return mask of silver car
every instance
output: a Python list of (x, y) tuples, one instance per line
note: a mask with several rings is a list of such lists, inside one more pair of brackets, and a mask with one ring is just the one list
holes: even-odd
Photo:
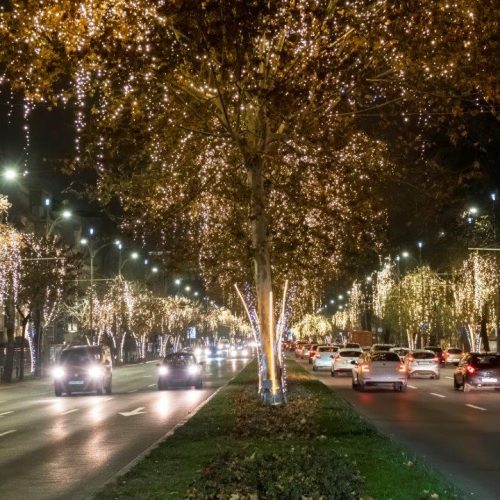
[(401, 362), (399, 357), (396, 353), (387, 351), (378, 351), (380, 352), (365, 353), (361, 356), (356, 364), (352, 367), (352, 385), (354, 390), (364, 391), (368, 386), (389, 385), (396, 391), (405, 391), (407, 387), (407, 373), (405, 365)]
[(388, 350), (391, 352), (395, 352), (400, 357), (401, 361), (404, 361), (405, 356), (410, 352), (410, 349), (405, 347), (393, 347)]
[(316, 371), (322, 369), (330, 369), (332, 361), (332, 357), (335, 357), (339, 349), (338, 347), (330, 345), (326, 345), (322, 346), (319, 346), (314, 357), (312, 361), (313, 371)]
[(408, 378), (418, 375), (425, 375), (435, 379), (440, 379), (440, 360), (433, 351), (420, 349), (411, 351), (405, 356), (405, 363), (408, 374)]
[(362, 348), (344, 348), (338, 350), (337, 354), (338, 355), (331, 360), (331, 376), (333, 377), (340, 373), (345, 373), (352, 374), (353, 364), (358, 361), (363, 352)]
[(462, 349), (454, 347), (450, 347), (446, 349), (444, 353), (445, 365), (448, 364), (458, 365), (463, 355), (464, 354)]

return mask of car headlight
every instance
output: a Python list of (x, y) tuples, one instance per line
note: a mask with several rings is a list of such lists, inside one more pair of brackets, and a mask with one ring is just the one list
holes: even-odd
[(92, 366), (88, 371), (89, 376), (92, 378), (98, 378), (102, 377), (103, 373), (103, 371), (102, 367), (98, 366)]
[(65, 370), (61, 367), (56, 367), (52, 370), (52, 374), (55, 379), (59, 379), (64, 378), (65, 374)]
[(190, 375), (194, 375), (199, 373), (200, 371), (199, 367), (196, 365), (190, 365), (188, 368), (188, 372)]
[(231, 349), (230, 354), (232, 355), (230, 356), (235, 356), (237, 355), (237, 351), (235, 349)]
[(247, 349), (243, 349), (241, 352), (241, 353), (243, 357), (247, 357), (249, 354), (248, 350)]
[(196, 348), (194, 351), (194, 355), (197, 357), (201, 356), (202, 352), (201, 348)]
[(161, 366), (159, 369), (159, 373), (160, 375), (164, 375), (168, 374), (169, 371), (167, 367), (165, 366)]

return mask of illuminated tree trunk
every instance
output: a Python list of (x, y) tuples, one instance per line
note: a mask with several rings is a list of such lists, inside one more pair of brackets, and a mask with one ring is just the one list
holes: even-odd
[(250, 203), (250, 214), (254, 269), (254, 277), (256, 289), (257, 309), (262, 348), (265, 358), (265, 363), (261, 363), (262, 396), (265, 403), (270, 404), (280, 404), (284, 402), (281, 386), (277, 371), (278, 364), (277, 359), (273, 309), (272, 284), (269, 241), (268, 234), (268, 223), (266, 215), (264, 179), (263, 174), (263, 163), (261, 157), (253, 156), (246, 161), (251, 198)]
[(15, 315), (15, 311), (13, 299), (9, 297), (6, 302), (5, 312), (7, 343), (6, 355), (4, 369), (2, 376), (2, 382), (11, 383), (14, 364), (14, 353)]

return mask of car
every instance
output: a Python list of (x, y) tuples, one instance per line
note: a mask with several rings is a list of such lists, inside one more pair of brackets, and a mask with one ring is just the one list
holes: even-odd
[(381, 351), (377, 352), (363, 353), (357, 363), (353, 364), (352, 373), (352, 387), (356, 390), (363, 391), (370, 386), (385, 386), (389, 385), (396, 391), (405, 391), (407, 388), (407, 373), (405, 365), (400, 361), (399, 357), (396, 353), (387, 351)]
[(437, 346), (431, 346), (433, 345), (429, 346), (425, 346), (424, 349), (433, 351), (439, 359), (440, 364), (444, 366), (445, 365), (445, 361), (443, 349), (441, 347)]
[(112, 390), (112, 359), (110, 347), (102, 345), (79, 345), (77, 346), (70, 346), (62, 351), (57, 365), (53, 368), (52, 373), (54, 381), (54, 394), (58, 397), (65, 393), (69, 396), (74, 393), (84, 393), (91, 392), (111, 394)]
[(337, 350), (337, 355), (331, 360), (331, 370), (330, 368), (331, 376), (333, 377), (341, 373), (347, 373), (350, 375), (352, 375), (353, 362), (357, 362), (363, 353), (362, 349), (358, 348), (345, 348)]
[(468, 392), (474, 389), (500, 389), (500, 354), (496, 353), (476, 353), (468, 353), (462, 357), (454, 372), (454, 389)]
[(337, 346), (329, 345), (319, 345), (315, 355), (312, 361), (312, 365), (313, 371), (324, 369), (330, 369), (331, 365), (332, 357), (336, 356), (339, 349)]
[(309, 352), (311, 348), (312, 344), (308, 343), (309, 344), (304, 344), (302, 347), (300, 358), (303, 359), (307, 359), (309, 355)]
[(410, 352), (410, 349), (405, 347), (393, 347), (388, 350), (391, 352), (395, 352), (400, 358), (403, 361), (407, 353)]
[(411, 351), (405, 356), (404, 360), (408, 374), (408, 378), (412, 377), (415, 375), (427, 375), (434, 379), (440, 379), (440, 360), (433, 351), (420, 349), (416, 349)]
[(396, 345), (392, 344), (376, 343), (378, 344), (373, 344), (370, 349), (370, 352), (375, 353), (375, 352), (384, 351), (388, 351)]
[(464, 353), (462, 349), (455, 347), (448, 347), (444, 352), (444, 357), (445, 365), (447, 364), (451, 364), (458, 365), (459, 362)]
[(307, 343), (304, 341), (298, 341), (297, 343), (296, 341), (295, 352), (295, 357), (298, 358), (302, 356), (302, 350), (304, 346)]
[(244, 344), (235, 344), (237, 345), (232, 345), (229, 350), (228, 357), (231, 358), (248, 358), (250, 355), (251, 350)]
[(312, 364), (312, 360), (318, 348), (318, 344), (312, 344), (307, 358), (308, 360), (308, 364)]
[(201, 389), (203, 385), (201, 374), (201, 368), (194, 355), (186, 352), (177, 352), (169, 354), (165, 357), (161, 364), (158, 364), (158, 390), (164, 390), (174, 386), (183, 386), (188, 387), (193, 386), (197, 389)]

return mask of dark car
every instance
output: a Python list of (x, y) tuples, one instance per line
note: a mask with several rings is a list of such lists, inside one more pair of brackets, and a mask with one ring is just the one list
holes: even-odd
[(454, 372), (454, 386), (455, 390), (462, 390), (467, 393), (472, 389), (500, 389), (500, 354), (494, 353), (470, 353), (463, 356)]
[(434, 352), (439, 361), (440, 365), (445, 366), (445, 357), (444, 352), (442, 348), (437, 346), (425, 346), (424, 348), (425, 350), (429, 350)]
[(112, 361), (110, 349), (106, 346), (96, 346), (83, 345), (79, 346), (72, 346), (63, 350), (58, 363), (53, 369), (54, 387), (55, 395), (60, 396), (65, 392), (68, 396), (73, 393), (96, 392), (98, 395), (103, 393), (110, 394), (112, 390)]
[(178, 352), (167, 355), (159, 366), (158, 389), (163, 390), (173, 386), (193, 386), (197, 389), (201, 389), (203, 384), (202, 382), (200, 365), (193, 354), (184, 352)]

